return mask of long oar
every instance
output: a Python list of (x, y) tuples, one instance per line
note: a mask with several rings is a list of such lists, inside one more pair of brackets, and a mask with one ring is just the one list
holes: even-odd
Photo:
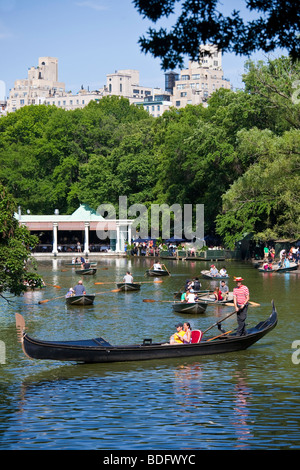
[(207, 342), (211, 341), (215, 339), (219, 338), (232, 332), (234, 330), (228, 330), (228, 331), (221, 334), (212, 338), (210, 338), (207, 340), (205, 341)]
[(65, 297), (65, 295), (57, 297), (51, 299), (47, 299), (39, 301), (38, 304), (41, 304), (46, 303), (53, 300), (59, 299)]
[[(143, 302), (156, 302), (171, 303), (169, 302), (173, 303), (175, 303), (177, 302), (173, 300), (161, 300), (147, 299), (143, 299)], [(181, 303), (181, 301), (177, 301), (179, 303)]]
[(107, 293), (116, 292), (120, 292), (120, 289), (113, 289), (115, 290), (106, 291), (95, 293), (95, 295), (98, 295)]
[(211, 329), (221, 323), (228, 318), (233, 315), (237, 313), (238, 312), (234, 311), (230, 313), (220, 320), (219, 320), (215, 323), (205, 330), (203, 331), (203, 335), (204, 334)]
[[(156, 280), (152, 281), (137, 281), (135, 282), (141, 284), (146, 283), (161, 283), (164, 281), (160, 280)], [(113, 281), (108, 281), (110, 282), (96, 282), (93, 284), (97, 285), (110, 284), (112, 283), (114, 284), (117, 282)]]
[[(248, 302), (250, 306), (255, 307), (259, 307), (260, 305), (261, 304), (254, 302), (250, 301)], [(225, 305), (228, 306), (232, 306), (235, 304), (232, 302), (228, 302), (221, 305)]]

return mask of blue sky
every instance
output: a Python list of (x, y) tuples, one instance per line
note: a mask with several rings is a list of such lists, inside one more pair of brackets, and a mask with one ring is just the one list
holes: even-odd
[[(154, 59), (151, 55), (142, 53), (138, 44), (139, 37), (144, 34), (152, 24), (140, 16), (134, 7), (131, 0), (0, 0), (0, 100), (5, 92), (7, 96), (16, 79), (27, 78), (28, 68), (38, 65), (38, 58), (44, 56), (58, 57), (59, 81), (65, 82), (66, 89), (76, 93), (82, 85), (91, 90), (102, 88), (106, 83), (106, 74), (123, 69), (136, 69), (140, 71), (140, 85), (164, 88), (164, 73), (161, 69), (159, 59)], [(229, 79), (234, 87), (242, 86), (241, 78), (244, 68), (245, 57), (237, 57), (232, 54), (224, 54), (223, 59), (224, 76)], [(235, 0), (230, 1), (224, 0), (223, 4), (227, 11), (242, 8), (244, 2)], [(254, 60), (267, 57), (258, 53), (253, 56)]]

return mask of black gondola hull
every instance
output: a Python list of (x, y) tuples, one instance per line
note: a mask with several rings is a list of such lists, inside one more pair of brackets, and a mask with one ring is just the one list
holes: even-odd
[[(150, 340), (144, 340), (144, 343), (135, 345), (115, 346), (109, 344), (101, 338), (97, 338), (89, 340), (61, 342), (43, 341), (31, 338), (24, 332), (25, 324), (21, 336), (21, 340), (24, 353), (30, 358), (35, 359), (62, 361), (71, 361), (83, 363), (103, 363), (162, 359), (173, 358), (178, 358), (235, 352), (247, 349), (271, 331), (277, 325), (277, 313), (273, 304), (273, 311), (269, 318), (265, 321), (260, 323), (253, 328), (249, 330), (246, 336), (239, 337), (232, 334), (211, 340), (209, 338), (196, 344), (172, 345), (161, 343), (154, 343)], [(17, 327), (21, 328), (20, 322), (24, 321), (21, 315), (16, 314), (17, 323)]]

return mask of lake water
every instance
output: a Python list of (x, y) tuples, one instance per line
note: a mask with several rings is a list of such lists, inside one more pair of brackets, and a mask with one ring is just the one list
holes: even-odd
[[(153, 262), (149, 259), (100, 259), (96, 276), (82, 277), (88, 293), (99, 293), (93, 306), (79, 307), (66, 307), (63, 296), (69, 288), (77, 283), (79, 276), (62, 260), (50, 260), (38, 261), (38, 271), (49, 286), (39, 291), (28, 292), (8, 304), (1, 299), (1, 321), (0, 340), (5, 349), (5, 363), (0, 365), (0, 449), (12, 450), (167, 450), (172, 451), (254, 449), (284, 450), (300, 448), (299, 374), (300, 370), (299, 357), (294, 341), (298, 340), (300, 350), (299, 311), (299, 291), (300, 273), (272, 274), (261, 273), (249, 263), (236, 262), (216, 263), (220, 268), (224, 263), (230, 275), (229, 288), (233, 288), (233, 276), (242, 276), (250, 290), (251, 300), (260, 303), (259, 307), (249, 307), (247, 323), (252, 326), (269, 316), (273, 298), (279, 315), (278, 325), (272, 332), (246, 351), (212, 356), (139, 362), (90, 365), (30, 360), (23, 353), (17, 338), (14, 313), (18, 312), (24, 316), (30, 336), (48, 340), (80, 339), (101, 336), (113, 344), (140, 342), (144, 338), (151, 338), (155, 341), (167, 340), (175, 331), (175, 322), (189, 320), (193, 328), (205, 329), (234, 309), (230, 307), (208, 306), (205, 314), (188, 316), (172, 312), (171, 302), (147, 303), (142, 299), (172, 300), (174, 292), (183, 287), (186, 279), (199, 275), (210, 264), (200, 261), (164, 260), (171, 275), (158, 284), (143, 275)], [(147, 281), (139, 292), (125, 293), (111, 292), (129, 267), (136, 280)], [(202, 289), (214, 287), (214, 282), (201, 278)], [(224, 323), (229, 327), (236, 327), (235, 315)], [(38, 300), (52, 299), (39, 305)], [(95, 286), (94, 282), (108, 282)]]

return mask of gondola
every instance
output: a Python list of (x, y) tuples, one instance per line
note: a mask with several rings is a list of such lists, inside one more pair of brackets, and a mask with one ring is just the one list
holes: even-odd
[(24, 353), (30, 358), (35, 359), (62, 361), (70, 361), (80, 363), (103, 363), (162, 359), (173, 358), (180, 358), (205, 355), (230, 353), (246, 349), (258, 341), (271, 331), (277, 324), (277, 313), (273, 302), (272, 314), (264, 321), (259, 322), (256, 326), (248, 329), (246, 336), (238, 336), (234, 333), (223, 335), (219, 335), (204, 339), (197, 343), (174, 345), (163, 343), (155, 343), (150, 339), (144, 339), (142, 344), (113, 346), (101, 337), (88, 340), (60, 341), (45, 341), (31, 338), (25, 331), (25, 321), (21, 314), (16, 314), (16, 324)]
[(273, 264), (272, 269), (264, 269), (263, 267), (259, 268), (258, 269), (259, 272), (271, 273), (276, 272), (287, 272), (295, 270), (299, 269), (298, 268), (298, 264), (296, 263), (291, 262), (290, 265), (285, 267), (286, 266), (279, 267), (278, 265), (274, 265)]
[(85, 269), (76, 270), (75, 272), (76, 274), (85, 275), (92, 275), (96, 274), (97, 270), (96, 268), (87, 268)]
[(167, 276), (171, 274), (166, 270), (154, 269), (150, 269), (146, 271), (146, 275), (154, 277), (165, 276)]
[(119, 282), (121, 283), (117, 283), (117, 288), (122, 291), (130, 292), (131, 291), (136, 291), (140, 290), (141, 286), (141, 284), (139, 283), (131, 283)]
[(175, 302), (172, 305), (173, 310), (177, 313), (192, 314), (201, 314), (205, 313), (207, 305), (205, 303), (195, 302)]
[(200, 272), (205, 279), (218, 280), (224, 280), (229, 279), (229, 275), (223, 276), (219, 275), (219, 274), (215, 276), (211, 275), (209, 270), (204, 270)]
[(91, 305), (94, 303), (95, 295), (96, 294), (85, 294), (81, 295), (76, 295), (69, 297), (66, 298), (66, 304), (69, 305)]

